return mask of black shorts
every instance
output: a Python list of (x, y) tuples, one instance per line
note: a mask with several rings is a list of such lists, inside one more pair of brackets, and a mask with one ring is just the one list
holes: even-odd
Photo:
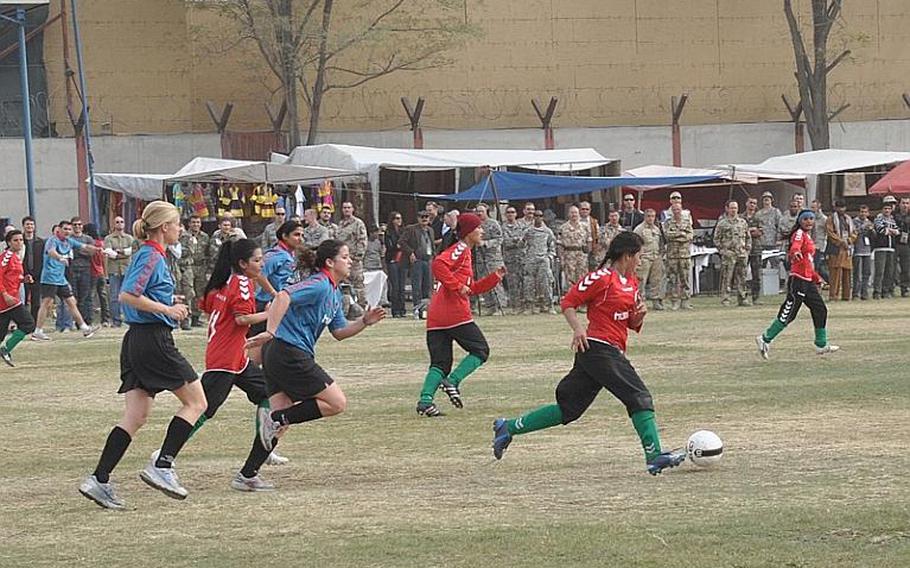
[(118, 392), (123, 393), (139, 388), (153, 396), (162, 391), (175, 391), (187, 384), (197, 380), (198, 376), (192, 367), (177, 349), (173, 340), (172, 329), (165, 324), (130, 324), (122, 342), (120, 358), (122, 384)]
[(453, 352), (452, 341), (456, 342), (465, 351), (476, 356), (485, 362), (489, 356), (489, 346), (482, 332), (474, 321), (447, 329), (436, 329), (427, 331), (426, 340), (431, 361), (429, 366), (438, 368), (447, 376), (451, 371), (453, 360)]
[(556, 399), (563, 415), (563, 424), (567, 424), (579, 418), (587, 409), (602, 389), (606, 389), (624, 404), (629, 415), (641, 410), (654, 410), (653, 403), (651, 395), (632, 365), (621, 351), (614, 346), (601, 342), (589, 340), (589, 349), (581, 353), (576, 353), (573, 368), (558, 384), (556, 390)]
[(279, 339), (273, 339), (263, 347), (262, 354), (267, 393), (269, 396), (282, 392), (295, 402), (313, 398), (334, 382), (332, 378), (316, 363), (312, 355)]
[[(247, 337), (252, 337), (266, 331), (267, 322), (264, 321), (259, 323), (251, 325), (247, 334)], [(256, 300), (256, 313), (260, 313), (266, 310), (267, 303)]]
[(35, 330), (35, 323), (30, 312), (25, 305), (21, 304), (0, 314), (0, 338), (5, 337), (11, 321), (16, 323), (17, 328), (27, 335), (31, 333)]
[(227, 398), (232, 387), (236, 386), (244, 392), (251, 403), (258, 406), (262, 401), (267, 399), (265, 379), (261, 368), (251, 361), (241, 373), (233, 373), (226, 371), (208, 371), (204, 372), (201, 379), (208, 406), (204, 414), (211, 419)]
[(70, 284), (62, 285), (45, 284), (41, 283), (41, 298), (52, 298), (56, 297), (64, 300), (73, 296), (73, 292)]

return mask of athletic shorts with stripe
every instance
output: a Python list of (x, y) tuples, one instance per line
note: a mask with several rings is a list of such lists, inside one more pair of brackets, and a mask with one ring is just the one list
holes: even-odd
[(296, 402), (313, 398), (335, 381), (316, 363), (312, 355), (279, 339), (274, 339), (264, 345), (262, 352), (263, 358), (263, 367), (266, 383), (266, 391), (269, 396), (281, 392), (285, 393), (292, 401)]

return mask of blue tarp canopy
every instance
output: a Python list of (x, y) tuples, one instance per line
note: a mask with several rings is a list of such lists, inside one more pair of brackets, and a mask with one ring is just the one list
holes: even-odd
[(691, 176), (645, 177), (624, 176), (608, 177), (579, 177), (546, 175), (523, 173), (492, 171), (490, 175), (465, 191), (453, 194), (426, 196), (441, 200), (456, 201), (478, 201), (493, 200), (497, 197), (501, 200), (530, 200), (592, 192), (620, 186), (663, 186), (700, 183), (706, 181), (718, 179), (718, 176)]

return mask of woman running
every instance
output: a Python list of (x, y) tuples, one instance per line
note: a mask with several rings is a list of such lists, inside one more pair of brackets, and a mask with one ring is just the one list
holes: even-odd
[(117, 496), (110, 481), (110, 474), (122, 458), (136, 433), (145, 424), (157, 393), (168, 390), (178, 398), (182, 405), (169, 424), (164, 441), (156, 457), (140, 473), (140, 479), (174, 499), (186, 499), (188, 492), (181, 484), (173, 467), (173, 462), (192, 432), (194, 424), (208, 406), (196, 372), (174, 345), (172, 330), (189, 315), (187, 305), (174, 303), (175, 283), (167, 267), (165, 248), (178, 242), (180, 227), (179, 212), (174, 205), (161, 201), (154, 201), (148, 205), (133, 226), (133, 235), (144, 244), (134, 256), (124, 276), (120, 298), (129, 328), (122, 341), (120, 359), (122, 384), (118, 392), (125, 393), (125, 410), (122, 419), (110, 432), (96, 468), (81, 484), (80, 493), (104, 508), (121, 509), (125, 506)]
[[(643, 446), (648, 474), (656, 475), (666, 468), (678, 466), (686, 457), (684, 452), (662, 452), (651, 394), (625, 355), (628, 329), (640, 332), (647, 309), (640, 294), (635, 272), (640, 263), (642, 237), (632, 232), (620, 232), (611, 242), (604, 260), (596, 271), (589, 273), (575, 284), (560, 302), (563, 314), (573, 332), (571, 347), (576, 352), (573, 367), (556, 387), (556, 404), (542, 406), (515, 419), (498, 418), (494, 421), (493, 456), (500, 460), (514, 436), (575, 421), (584, 413), (602, 389), (606, 389), (624, 404)], [(587, 305), (588, 328), (584, 329), (577, 316), (577, 308)]]
[(315, 274), (278, 292), (268, 311), (267, 330), (247, 341), (247, 348), (262, 346), (264, 371), (272, 412), (261, 416), (259, 432), (263, 449), (259, 463), (247, 463), (244, 475), (255, 475), (271, 450), (277, 445), (277, 433), (284, 427), (342, 413), (346, 406), (346, 397), (340, 387), (315, 361), (315, 344), (326, 326), (338, 341), (351, 337), (386, 317), (383, 308), (367, 309), (363, 316), (349, 323), (344, 316), (342, 295), (337, 284), (349, 276), (351, 260), (347, 245), (337, 239), (321, 242), (315, 251), (309, 249), (301, 252), (299, 266), (305, 270), (316, 269)]
[[(463, 405), (459, 385), (488, 359), (490, 349), (484, 335), (474, 321), (470, 307), (470, 296), (482, 294), (491, 290), (500, 282), (506, 271), (504, 267), (500, 267), (480, 281), (474, 281), (472, 257), (472, 249), (482, 241), (483, 233), (480, 217), (467, 212), (459, 217), (456, 229), (459, 240), (436, 257), (432, 264), (432, 272), (437, 282), (430, 303), (428, 312), (426, 341), (430, 356), (430, 367), (424, 380), (416, 410), (421, 416), (431, 417), (442, 416), (441, 412), (433, 401), (436, 390), (440, 388), (445, 392), (453, 406), (461, 409)], [(453, 359), (453, 340), (469, 354), (452, 371)]]
[(19, 255), (24, 247), (24, 237), (22, 232), (18, 230), (12, 230), (4, 235), (7, 248), (0, 257), (0, 342), (4, 339), (9, 329), (10, 322), (16, 322), (16, 329), (0, 347), (0, 358), (11, 367), (15, 366), (12, 360), (11, 354), (14, 348), (29, 334), (35, 330), (35, 323), (29, 311), (21, 301), (20, 288), (24, 280), (24, 273), (22, 263)]
[(764, 360), (769, 359), (770, 344), (796, 317), (803, 303), (809, 308), (815, 330), (815, 338), (814, 342), (816, 353), (822, 355), (838, 351), (839, 347), (828, 342), (826, 326), (827, 318), (827, 308), (817, 286), (824, 282), (815, 269), (814, 258), (817, 250), (811, 236), (815, 221), (815, 214), (810, 210), (804, 210), (799, 213), (797, 220), (788, 238), (788, 257), (790, 264), (789, 277), (787, 283), (787, 295), (779, 310), (777, 317), (763, 334), (756, 337), (759, 353)]
[[(279, 226), (276, 232), (278, 243), (264, 254), (261, 273), (254, 280), (260, 285), (256, 293), (256, 312), (264, 312), (268, 303), (273, 300), (278, 291), (283, 289), (296, 270), (297, 263), (296, 254), (303, 245), (303, 228), (299, 221), (288, 221)], [(265, 319), (250, 327), (250, 336), (255, 335), (265, 331)]]

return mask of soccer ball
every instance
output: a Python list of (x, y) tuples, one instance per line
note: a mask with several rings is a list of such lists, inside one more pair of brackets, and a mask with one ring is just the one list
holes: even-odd
[(686, 448), (688, 459), (697, 466), (705, 467), (715, 465), (721, 460), (723, 453), (723, 442), (714, 432), (706, 430), (698, 430), (689, 437)]

